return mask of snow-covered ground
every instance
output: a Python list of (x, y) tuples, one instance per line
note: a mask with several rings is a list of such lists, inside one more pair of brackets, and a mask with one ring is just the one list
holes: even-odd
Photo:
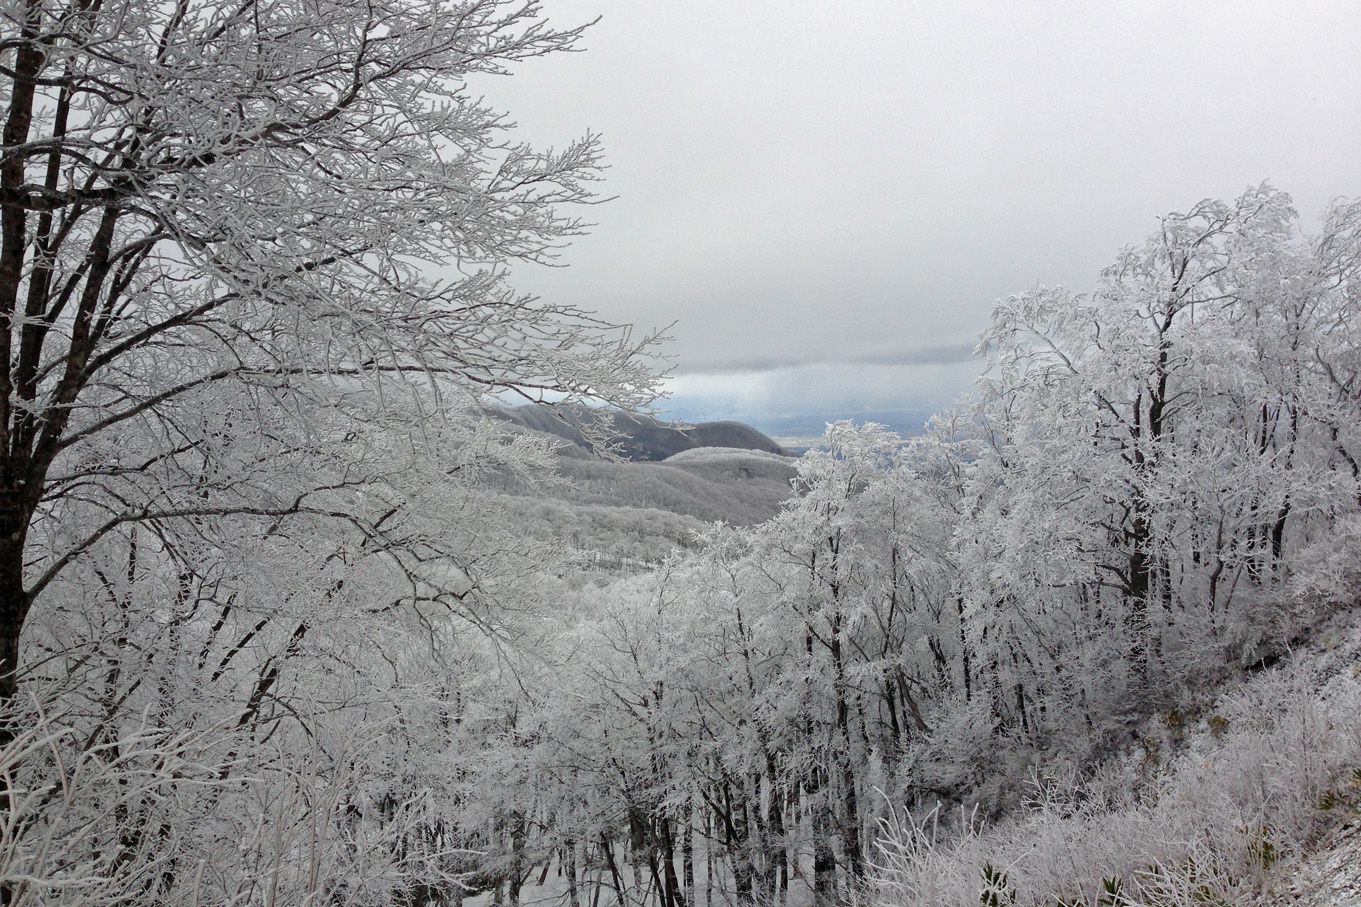
[[(876, 901), (883, 906), (973, 907), (988, 893), (998, 905), (1115, 904), (1124, 907), (1361, 907), (1361, 613), (1355, 609), (1332, 620), (1289, 658), (1223, 692), (1173, 752), (1153, 741), (1109, 762), (1096, 775), (1081, 782), (1043, 781), (1026, 811), (964, 835), (934, 834), (932, 824), (901, 822), (885, 844)], [(1004, 884), (985, 885), (985, 866)], [(1118, 879), (1119, 898), (1101, 898)]]
[(1312, 852), (1288, 864), (1282, 874), (1288, 877), (1278, 888), (1269, 902), (1270, 907), (1356, 907), (1361, 904), (1361, 814), (1354, 814), (1327, 834)]

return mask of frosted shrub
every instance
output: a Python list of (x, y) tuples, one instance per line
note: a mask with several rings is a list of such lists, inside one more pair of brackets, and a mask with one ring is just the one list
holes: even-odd
[(441, 829), (442, 807), (425, 789), (401, 790), (384, 777), (383, 764), (391, 722), (376, 721), (338, 731), (314, 723), (314, 736), (301, 740), (284, 732), (246, 749), (244, 737), (222, 724), (184, 731), (157, 726), (151, 715), (92, 737), (34, 698), (29, 698), (24, 727), (0, 753), (0, 779), (9, 800), (0, 825), (0, 882), (9, 905), (238, 905), (380, 905), (402, 896), (431, 903), (461, 888), (460, 857), (465, 854)]
[(1241, 906), (1268, 887), (1278, 864), (1303, 846), (1320, 827), (1321, 807), (1336, 801), (1361, 760), (1361, 730), (1354, 717), (1361, 709), (1361, 683), (1340, 656), (1321, 668), (1318, 658), (1262, 675), (1222, 699), (1183, 752), (1140, 789), (1100, 780), (1120, 774), (1120, 765), (1107, 765), (1089, 782), (1065, 778), (1032, 779), (1032, 795), (1023, 813), (989, 827), (967, 820), (962, 831), (945, 833), (934, 812), (921, 821), (897, 814), (885, 822), (875, 869), (874, 900), (878, 904), (976, 907), (994, 897), (1002, 904), (1032, 905), (1119, 903), (1123, 907)]

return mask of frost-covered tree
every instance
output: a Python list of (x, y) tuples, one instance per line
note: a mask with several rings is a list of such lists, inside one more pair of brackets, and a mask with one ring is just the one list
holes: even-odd
[(1356, 264), (1338, 249), (1356, 249), (1355, 228), (1347, 227), (1349, 204), (1330, 211), (1322, 238), (1302, 237), (1288, 196), (1263, 185), (1230, 204), (1206, 200), (1186, 214), (1169, 215), (1146, 244), (1126, 250), (1091, 297), (1045, 289), (1013, 298), (999, 306), (984, 342), (993, 366), (981, 412), (995, 441), (984, 467), (994, 473), (996, 526), (1006, 528), (996, 550), (1020, 555), (1006, 585), (1031, 603), (1060, 598), (1100, 627), (1116, 614), (1136, 679), (1165, 658), (1184, 659), (1205, 652), (1203, 640), (1227, 637), (1247, 649), (1291, 625), (1282, 610), (1291, 575), (1309, 565), (1290, 549), (1319, 542), (1317, 513), (1337, 512), (1339, 484), (1350, 483), (1337, 440), (1348, 433), (1337, 407), (1344, 397), (1326, 377), (1344, 353), (1332, 323), (1353, 304)]
[(0, 893), (8, 903), (46, 902), (57, 894), (91, 903), (432, 902), (455, 895), (473, 834), (461, 823), (469, 736), (456, 731), (495, 673), (496, 655), (538, 610), (555, 552), (523, 537), (491, 488), (538, 481), (552, 470), (549, 449), (484, 417), (485, 394), (636, 406), (652, 397), (656, 381), (627, 329), (514, 293), (504, 279), (510, 263), (546, 261), (583, 228), (570, 206), (590, 201), (600, 159), (594, 136), (545, 152), (517, 144), (504, 117), (480, 99), (470, 81), (507, 73), (517, 61), (570, 47), (582, 32), (549, 25), (536, 5), (499, 2), (57, 2), (18, 0), (0, 7), (0, 106), (4, 118), (0, 186), (0, 669), (7, 820), (0, 824)]
[(603, 592), (594, 610), (585, 601), (571, 688), (545, 698), (562, 718), (544, 725), (545, 747), (574, 753), (572, 778), (610, 778), (606, 784), (575, 784), (593, 835), (636, 844), (663, 872), (672, 852), (649, 847), (643, 830), (676, 821), (685, 804), (699, 805), (690, 828), (708, 830), (707, 853), (721, 857), (727, 886), (741, 904), (776, 904), (800, 883), (823, 905), (859, 884), (883, 799), (919, 819), (943, 803), (977, 802), (986, 814), (1016, 801), (1028, 770), (1048, 760), (1089, 766), (1153, 709), (1176, 709), (1229, 671), (1254, 664), (1355, 594), (1360, 488), (1357, 325), (1361, 318), (1361, 207), (1342, 201), (1330, 209), (1317, 236), (1302, 231), (1288, 196), (1264, 185), (1231, 202), (1206, 201), (1163, 219), (1154, 236), (1122, 252), (1089, 294), (1045, 287), (999, 302), (981, 344), (988, 368), (972, 404), (935, 418), (921, 438), (901, 439), (876, 426), (829, 425), (822, 447), (798, 461), (795, 495), (772, 520), (749, 528), (716, 528), (654, 575)]
[[(258, 424), (325, 422), (325, 410), (365, 420), (397, 396), (419, 403), (416, 418), (439, 418), (451, 397), (482, 389), (639, 403), (653, 386), (626, 331), (598, 323), (584, 313), (523, 298), (503, 283), (505, 262), (545, 260), (583, 225), (562, 207), (589, 199), (600, 156), (590, 135), (559, 150), (537, 151), (512, 141), (502, 116), (477, 98), (467, 80), (573, 44), (581, 30), (552, 28), (535, 6), (492, 1), (258, 2), (97, 3), (16, 0), (3, 8), (3, 155), (0, 182), (0, 697), (14, 694), (22, 632), (39, 592), (105, 533), (132, 522), (235, 510), (271, 519), (310, 507), (306, 488), (235, 500), (234, 463), (221, 464), (198, 413), (209, 408), (232, 412), (221, 433), (249, 432)], [(76, 494), (95, 516), (55, 532), (49, 515)], [(112, 432), (136, 423), (136, 450), (114, 458)], [(280, 444), (296, 456), (316, 440), (305, 430)], [(204, 485), (226, 494), (203, 506)], [(365, 395), (365, 407), (342, 405)]]

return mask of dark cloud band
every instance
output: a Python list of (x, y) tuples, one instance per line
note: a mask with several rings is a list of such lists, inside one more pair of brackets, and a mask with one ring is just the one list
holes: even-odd
[(718, 361), (679, 363), (676, 372), (680, 374), (702, 374), (788, 370), (817, 366), (843, 365), (872, 365), (895, 366), (918, 365), (949, 365), (970, 361), (973, 357), (974, 343), (949, 343), (922, 347), (873, 350), (843, 354), (775, 354), (729, 357)]

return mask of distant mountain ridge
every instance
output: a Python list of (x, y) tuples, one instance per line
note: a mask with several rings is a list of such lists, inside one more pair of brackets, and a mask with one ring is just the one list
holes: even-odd
[[(772, 413), (735, 413), (732, 417), (756, 428), (783, 445), (788, 450), (790, 446), (815, 446), (829, 423), (845, 420), (860, 424), (873, 421), (906, 438), (922, 435), (929, 418), (949, 407), (941, 407), (936, 409), (918, 408), (906, 409), (857, 409)], [(681, 418), (700, 419), (706, 414), (701, 411), (687, 412), (683, 406), (676, 405), (676, 411)]]
[(560, 440), (555, 472), (559, 481), (528, 485), (510, 478), (498, 488), (502, 504), (530, 536), (570, 545), (590, 571), (624, 575), (654, 566), (678, 550), (689, 548), (714, 521), (748, 527), (774, 517), (792, 494), (797, 462), (768, 437), (739, 422), (711, 422), (682, 428), (653, 419), (619, 412), (609, 414), (622, 460), (596, 456), (591, 443), (580, 433), (578, 420), (584, 412), (523, 405), (492, 410), (513, 431)]
[[(726, 448), (757, 451), (779, 455), (786, 453), (778, 443), (750, 426), (739, 422), (727, 421), (704, 422), (693, 425), (668, 424), (648, 416), (615, 411), (610, 414), (613, 439), (621, 456), (630, 461), (661, 461), (684, 451), (702, 448)], [(496, 416), (526, 429), (555, 436), (571, 443), (584, 454), (595, 448), (580, 430), (584, 413), (570, 408), (527, 405), (512, 407), (498, 407), (493, 411)]]

